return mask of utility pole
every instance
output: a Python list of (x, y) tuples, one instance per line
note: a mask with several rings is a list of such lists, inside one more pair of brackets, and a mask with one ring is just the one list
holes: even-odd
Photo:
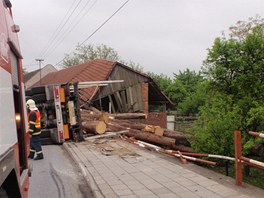
[(38, 63), (39, 61), (39, 65), (40, 79), (40, 86), (41, 84), (41, 62), (45, 60), (43, 59), (35, 59)]

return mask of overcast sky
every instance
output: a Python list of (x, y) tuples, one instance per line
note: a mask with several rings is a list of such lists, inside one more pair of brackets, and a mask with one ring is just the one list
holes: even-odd
[[(211, 47), (215, 38), (221, 36), (221, 31), (227, 31), (230, 26), (235, 24), (238, 20), (248, 20), (249, 17), (255, 17), (257, 14), (264, 18), (264, 0), (131, 0), (96, 33), (84, 43), (96, 45), (104, 44), (115, 49), (123, 60), (138, 63), (144, 68), (144, 71), (150, 71), (156, 74), (165, 74), (171, 77), (175, 74), (188, 68), (197, 71), (201, 68), (202, 62), (206, 57), (207, 53), (207, 49)], [(19, 25), (21, 30), (19, 34), (21, 48), (24, 59), (23, 64), (27, 71), (38, 69), (38, 63), (34, 60), (38, 58), (44, 59), (42, 66), (49, 64), (55, 65), (64, 58), (65, 53), (69, 54), (73, 52), (78, 42), (81, 43), (85, 40), (117, 10), (127, 0), (11, 0), (13, 7), (13, 14), (15, 23)]]

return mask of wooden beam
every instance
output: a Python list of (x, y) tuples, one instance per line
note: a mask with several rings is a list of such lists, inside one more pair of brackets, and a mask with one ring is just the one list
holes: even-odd
[(236, 178), (236, 185), (241, 186), (242, 186), (242, 182), (243, 178), (242, 173), (242, 163), (241, 158), (242, 154), (241, 137), (241, 131), (234, 131), (234, 137), (235, 153), (235, 162)]

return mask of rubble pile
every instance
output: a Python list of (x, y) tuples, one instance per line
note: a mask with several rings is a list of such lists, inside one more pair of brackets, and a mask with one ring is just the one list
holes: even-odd
[(81, 115), (84, 132), (87, 136), (102, 135), (108, 132), (116, 133), (120, 134), (121, 133), (126, 136), (137, 140), (141, 140), (164, 148), (187, 152), (194, 152), (190, 145), (188, 140), (189, 136), (181, 132), (174, 131), (163, 128), (159, 126), (149, 125), (144, 123), (147, 117), (147, 115), (143, 113), (126, 113), (110, 114), (106, 112), (102, 112), (92, 106), (88, 109), (81, 109)]

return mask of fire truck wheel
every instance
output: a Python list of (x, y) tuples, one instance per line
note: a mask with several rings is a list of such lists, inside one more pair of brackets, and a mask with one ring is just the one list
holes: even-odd
[(33, 95), (32, 98), (36, 103), (42, 103), (46, 102), (46, 94), (35, 94), (37, 95)]
[(31, 90), (32, 95), (39, 94), (44, 94), (45, 92), (45, 86), (41, 86), (37, 87), (33, 87)]
[(6, 192), (1, 186), (0, 189), (0, 197), (3, 198), (9, 198), (9, 197)]

